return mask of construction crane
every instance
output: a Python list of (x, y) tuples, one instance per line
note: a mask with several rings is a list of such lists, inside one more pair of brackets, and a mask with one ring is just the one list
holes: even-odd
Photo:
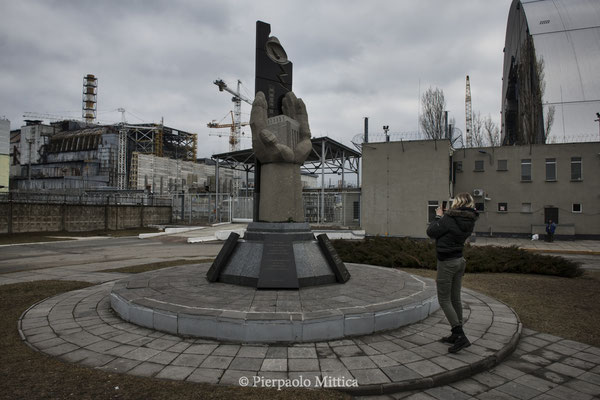
[(473, 119), (472, 109), (471, 96), (470, 80), (468, 74), (466, 77), (466, 92), (465, 107), (466, 127), (465, 125), (466, 130), (465, 147), (472, 147), (473, 145), (472, 141)]
[[(229, 113), (232, 120), (232, 124), (224, 124), (218, 123), (214, 120), (208, 123), (207, 126), (210, 128), (230, 128), (231, 132), (229, 136), (229, 147), (231, 151), (239, 150), (239, 141), (241, 138), (241, 134), (237, 136), (235, 130), (237, 126), (234, 118), (234, 114), (231, 110)], [(249, 122), (241, 122), (239, 125), (240, 127), (249, 125)], [(221, 134), (214, 134), (220, 137), (223, 135)]]
[(70, 116), (63, 116), (52, 114), (43, 113), (29, 112), (24, 112), (23, 117), (23, 118), (27, 119), (46, 120), (72, 120), (79, 121), (82, 119), (81, 118)]
[(235, 91), (229, 88), (223, 80), (219, 79), (212, 82), (219, 87), (219, 91), (225, 91), (233, 95), (232, 101), (234, 104), (234, 109), (232, 117), (232, 123), (230, 141), (230, 151), (236, 151), (240, 149), (239, 146), (242, 122), (241, 121), (241, 102), (243, 101), (251, 105), (252, 101), (240, 93), (241, 80), (237, 80), (237, 90)]

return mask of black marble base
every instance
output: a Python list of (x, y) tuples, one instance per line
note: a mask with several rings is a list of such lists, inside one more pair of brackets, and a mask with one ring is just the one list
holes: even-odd
[[(340, 275), (338, 268), (346, 269), (336, 253), (332, 255), (330, 251), (336, 252), (330, 245), (331, 250), (319, 244), (311, 231), (308, 223), (268, 223), (254, 222), (249, 224), (243, 240), (230, 237), (211, 268), (212, 273), (206, 278), (212, 282), (216, 281), (254, 287), (261, 289), (296, 289), (303, 287), (346, 282), (349, 278), (349, 274)], [(331, 259), (336, 260), (336, 265), (331, 265)]]

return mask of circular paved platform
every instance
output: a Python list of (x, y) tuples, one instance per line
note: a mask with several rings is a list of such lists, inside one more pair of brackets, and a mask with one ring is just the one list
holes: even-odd
[(297, 290), (265, 290), (224, 283), (209, 283), (205, 277), (210, 264), (201, 264), (164, 269), (131, 276), (116, 283), (112, 290), (110, 299), (113, 308), (124, 320), (141, 326), (176, 335), (240, 342), (270, 343), (283, 342), (308, 342), (339, 339), (393, 329), (420, 321), (439, 308), (434, 284), (398, 270), (365, 265), (346, 264), (352, 278), (346, 283), (308, 287)]
[[(456, 354), (448, 354), (447, 347), (437, 341), (441, 335), (447, 335), (449, 328), (440, 310), (418, 323), (382, 333), (355, 337), (351, 339), (284, 345), (235, 344), (203, 339), (183, 338), (124, 322), (110, 307), (110, 295), (113, 283), (106, 284), (62, 294), (36, 304), (24, 313), (19, 322), (19, 329), (23, 340), (35, 349), (63, 360), (107, 371), (142, 376), (220, 384), (238, 385), (248, 379), (249, 386), (258, 386), (266, 379), (294, 380), (300, 377), (314, 387), (323, 387), (323, 382), (333, 382), (334, 386), (358, 394), (377, 394), (428, 388), (460, 380), (493, 367), (514, 350), (521, 332), (521, 325), (515, 313), (508, 307), (493, 299), (465, 289), (463, 297), (466, 321), (465, 330), (473, 345)], [(429, 280), (423, 279), (429, 286), (433, 283)], [(339, 383), (350, 383), (349, 387)]]

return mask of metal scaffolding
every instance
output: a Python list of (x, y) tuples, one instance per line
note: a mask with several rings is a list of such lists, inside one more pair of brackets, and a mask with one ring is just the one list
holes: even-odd
[[(361, 153), (328, 137), (311, 138), (312, 146), (312, 150), (301, 169), (302, 172), (321, 175), (321, 205), (325, 204), (325, 175), (330, 174), (341, 175), (342, 188), (346, 187), (346, 173), (356, 174), (356, 183), (360, 182), (359, 169), (359, 165)], [(246, 149), (233, 152), (223, 153), (213, 155), (212, 158), (216, 161), (215, 170), (216, 179), (218, 180), (219, 174), (219, 168), (226, 168), (238, 171), (242, 171), (246, 173), (246, 182), (248, 182), (248, 174), (255, 171), (255, 157), (252, 149)], [(322, 214), (319, 218), (323, 221), (326, 217)], [(323, 213), (324, 207), (320, 206), (321, 214)], [(234, 193), (234, 197), (240, 195), (240, 193)]]

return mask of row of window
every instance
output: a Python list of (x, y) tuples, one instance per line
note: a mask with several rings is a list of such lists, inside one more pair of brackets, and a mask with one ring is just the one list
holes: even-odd
[[(532, 213), (532, 207), (531, 203), (521, 203), (521, 208), (520, 213)], [(508, 212), (508, 203), (504, 202), (498, 202), (497, 205), (497, 212)], [(582, 213), (582, 203), (572, 203), (572, 213)], [(479, 211), (483, 211), (484, 203), (476, 203), (476, 207)]]
[[(435, 211), (439, 205), (439, 201), (428, 201), (428, 222), (431, 223), (435, 218)], [(498, 202), (497, 205), (497, 211), (501, 213), (507, 213), (509, 208), (507, 202)], [(521, 203), (521, 213), (532, 213), (532, 203)], [(582, 203), (572, 203), (572, 213), (582, 213)], [(485, 204), (482, 202), (475, 203), (475, 208), (480, 212), (485, 212)]]
[[(582, 157), (571, 157), (571, 181), (582, 181)], [(546, 158), (545, 161), (546, 181), (557, 181), (557, 165), (556, 158)], [(532, 181), (532, 159), (521, 159), (521, 181)], [(474, 172), (485, 172), (485, 164), (484, 160), (475, 160), (474, 165)], [(497, 162), (497, 171), (508, 171), (508, 160), (504, 159), (499, 159)], [(457, 171), (462, 171), (462, 163), (460, 160), (456, 165)]]

